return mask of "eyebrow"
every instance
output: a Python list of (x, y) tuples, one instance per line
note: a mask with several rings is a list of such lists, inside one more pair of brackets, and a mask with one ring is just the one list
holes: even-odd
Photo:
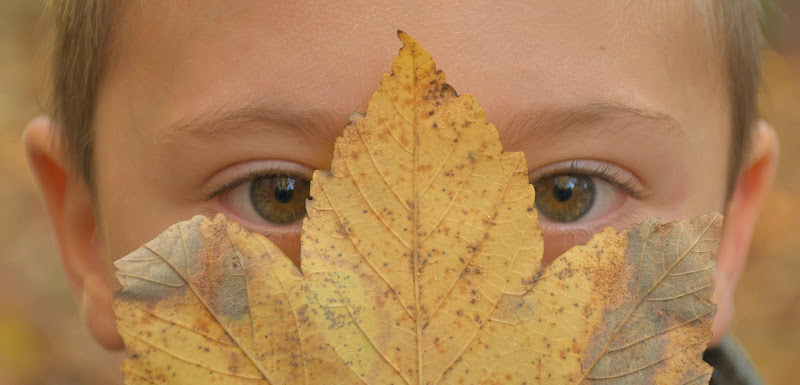
[(333, 114), (327, 111), (318, 109), (300, 110), (294, 110), (258, 105), (249, 105), (227, 110), (220, 108), (203, 113), (195, 117), (179, 120), (171, 124), (163, 133), (158, 136), (157, 140), (162, 141), (173, 139), (185, 135), (214, 137), (224, 134), (230, 134), (256, 132), (284, 132), (288, 134), (299, 135), (305, 139), (328, 140), (332, 141), (340, 135), (344, 122), (338, 123)]
[[(539, 143), (551, 143), (555, 141), (578, 137), (588, 134), (599, 135), (625, 131), (631, 128), (639, 128), (646, 127), (659, 129), (661, 134), (682, 137), (686, 135), (675, 118), (665, 113), (613, 103), (591, 103), (574, 106), (556, 107), (549, 106), (532, 109), (513, 117), (500, 133), (504, 146), (531, 141), (535, 141)], [(656, 132), (648, 131), (642, 133), (649, 136), (657, 134)]]
[[(674, 136), (686, 136), (674, 118), (665, 113), (614, 103), (590, 103), (580, 105), (559, 107), (545, 106), (532, 109), (514, 116), (500, 131), (500, 138), (505, 146), (533, 141), (544, 144), (588, 134), (601, 135), (645, 126), (660, 129), (661, 133)], [(228, 135), (240, 133), (258, 132), (281, 133), (301, 136), (305, 139), (323, 140), (332, 142), (340, 135), (346, 121), (335, 117), (330, 111), (317, 109), (293, 110), (254, 104), (231, 109), (220, 108), (203, 113), (198, 116), (174, 122), (158, 137), (158, 141), (175, 139), (183, 135), (215, 137), (222, 134)], [(649, 136), (657, 133), (648, 131), (643, 133)]]

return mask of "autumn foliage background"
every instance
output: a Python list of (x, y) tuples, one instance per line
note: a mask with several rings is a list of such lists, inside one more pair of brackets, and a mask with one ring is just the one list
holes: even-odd
[[(40, 23), (40, 2), (27, 0), (0, 0), (0, 385), (69, 384), (100, 384), (119, 383), (119, 366), (121, 355), (107, 353), (94, 343), (81, 322), (60, 266), (43, 207), (24, 159), (20, 137), (27, 121), (42, 112), (41, 101), (46, 78), (43, 46), (46, 36), (46, 27)], [(763, 117), (777, 129), (781, 142), (780, 162), (775, 187), (767, 199), (755, 233), (749, 262), (737, 292), (734, 334), (746, 348), (767, 382), (771, 384), (794, 384), (800, 374), (800, 281), (800, 146), (800, 0), (778, 2), (783, 14), (772, 13), (772, 20), (783, 20), (769, 31), (773, 47), (764, 54), (766, 83), (760, 104)]]

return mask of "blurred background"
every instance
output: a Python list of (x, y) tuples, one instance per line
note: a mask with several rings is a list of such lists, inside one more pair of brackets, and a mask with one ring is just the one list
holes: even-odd
[[(26, 164), (21, 144), (22, 131), (29, 120), (42, 112), (41, 101), (46, 79), (45, 53), (42, 48), (47, 36), (46, 26), (40, 22), (40, 2), (32, 0), (0, 0), (0, 385), (78, 384), (93, 385), (120, 383), (119, 370), (120, 354), (109, 354), (95, 344), (81, 322), (60, 266), (43, 207)], [(777, 7), (767, 13), (769, 48), (764, 51), (766, 83), (760, 100), (761, 115), (777, 129), (781, 142), (781, 157), (775, 187), (767, 199), (755, 233), (750, 258), (737, 293), (733, 333), (744, 346), (767, 382), (771, 384), (800, 384), (800, 0), (777, 1)]]

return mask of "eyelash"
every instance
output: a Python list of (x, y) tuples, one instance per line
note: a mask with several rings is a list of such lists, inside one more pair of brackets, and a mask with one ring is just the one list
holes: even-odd
[(272, 177), (277, 178), (284, 177), (300, 179), (311, 179), (310, 177), (299, 172), (278, 166), (269, 169), (251, 170), (216, 188), (204, 198), (206, 200), (210, 200), (236, 187), (263, 177)]
[[(573, 162), (568, 166), (549, 170), (530, 183), (534, 185), (545, 179), (561, 175), (579, 175), (589, 177), (596, 177), (600, 178), (621, 190), (636, 199), (642, 200), (647, 199), (648, 195), (637, 186), (632, 176), (622, 181), (619, 177), (620, 172), (613, 170), (612, 166), (605, 164), (590, 168), (582, 167), (578, 166), (577, 162)], [(310, 180), (308, 176), (286, 168), (277, 166), (270, 169), (262, 170), (251, 170), (216, 188), (212, 192), (206, 196), (205, 200), (210, 200), (223, 193), (241, 185), (263, 177), (288, 177), (300, 179), (308, 178)]]
[(648, 198), (647, 193), (640, 188), (632, 177), (622, 180), (619, 176), (620, 172), (616, 170), (610, 165), (604, 164), (589, 168), (578, 166), (577, 162), (573, 162), (568, 166), (549, 170), (545, 173), (537, 177), (537, 179), (530, 182), (531, 184), (535, 185), (541, 181), (553, 177), (563, 175), (577, 175), (589, 177), (598, 177), (618, 188), (632, 197), (639, 200), (644, 200)]

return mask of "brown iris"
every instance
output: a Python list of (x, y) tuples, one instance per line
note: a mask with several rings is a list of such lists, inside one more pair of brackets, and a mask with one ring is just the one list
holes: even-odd
[(290, 224), (304, 217), (306, 213), (306, 200), (309, 196), (310, 190), (310, 182), (306, 179), (278, 176), (268, 176), (255, 179), (252, 183), (250, 190), (250, 199), (257, 213), (267, 221), (277, 224)]
[(595, 196), (595, 186), (591, 177), (578, 175), (560, 175), (546, 178), (539, 181), (535, 186), (536, 193), (535, 204), (540, 213), (551, 220), (558, 222), (571, 222), (580, 218), (590, 210), (594, 202)]

